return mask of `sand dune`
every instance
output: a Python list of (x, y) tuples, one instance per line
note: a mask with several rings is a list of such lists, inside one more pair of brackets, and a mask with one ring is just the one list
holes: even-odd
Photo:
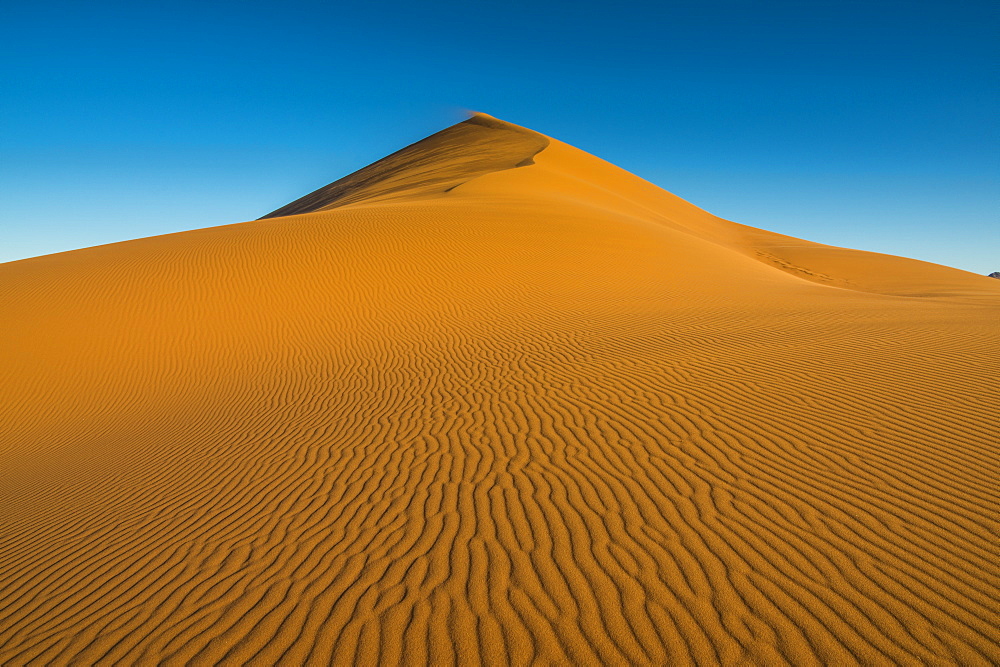
[(1000, 460), (1000, 282), (944, 266), (815, 244), (724, 221), (593, 156), (523, 128), (477, 115), (259, 220), (0, 264), (0, 664), (695, 664), (1000, 664)]

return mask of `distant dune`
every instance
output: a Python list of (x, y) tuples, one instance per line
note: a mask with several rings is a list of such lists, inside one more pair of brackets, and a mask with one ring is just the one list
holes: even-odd
[(963, 664), (1000, 664), (1000, 282), (943, 266), (812, 243), (724, 221), (596, 157), (523, 128), (479, 114), (253, 222), (107, 245), (0, 265), (0, 665), (57, 664), (637, 664)]

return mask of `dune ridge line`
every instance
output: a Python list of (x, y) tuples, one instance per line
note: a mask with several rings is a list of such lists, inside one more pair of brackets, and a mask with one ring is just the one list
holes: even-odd
[(999, 374), (1000, 281), (916, 260), (826, 246), (728, 222), (598, 158), (549, 137), (481, 115), (437, 133), (258, 220), (0, 264), (0, 665), (222, 664), (990, 665), (1000, 663), (1000, 394), (992, 389)]

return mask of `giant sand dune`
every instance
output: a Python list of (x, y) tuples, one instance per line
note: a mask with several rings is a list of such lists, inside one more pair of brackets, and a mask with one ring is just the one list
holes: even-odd
[(0, 264), (0, 665), (221, 664), (987, 665), (1000, 663), (1000, 282), (940, 265), (812, 243), (724, 221), (596, 157), (521, 127), (478, 114), (255, 221), (120, 243)]

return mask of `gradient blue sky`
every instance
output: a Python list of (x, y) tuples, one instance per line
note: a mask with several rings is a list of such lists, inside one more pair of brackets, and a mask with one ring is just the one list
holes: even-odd
[(253, 219), (461, 118), (461, 108), (477, 109), (554, 136), (624, 167), (718, 215), (750, 225), (828, 243), (920, 258), (980, 273), (1000, 270), (1000, 3), (991, 2), (522, 2), (248, 2), (2, 3), (0, 28), (0, 262), (155, 234)]

